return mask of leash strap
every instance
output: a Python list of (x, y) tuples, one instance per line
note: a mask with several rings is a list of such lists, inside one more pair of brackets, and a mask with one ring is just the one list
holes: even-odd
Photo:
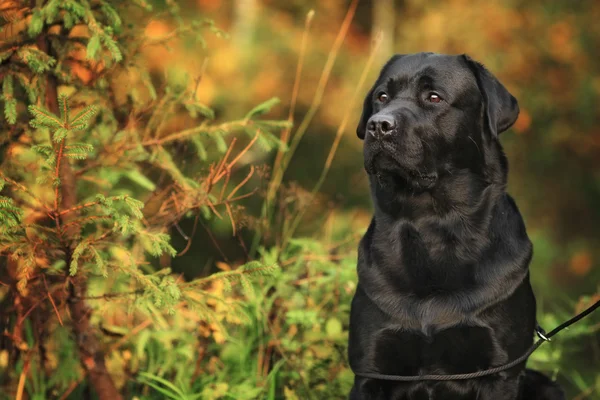
[(546, 333), (538, 326), (535, 331), (541, 339), (536, 342), (520, 357), (506, 364), (488, 369), (471, 373), (446, 375), (435, 375), (437, 374), (412, 376), (390, 375), (375, 373), (359, 372), (355, 372), (356, 376), (367, 378), (391, 381), (407, 382), (420, 381), (442, 381), (465, 380), (472, 379), (495, 374), (509, 369), (523, 362), (545, 342), (549, 342), (552, 337), (570, 326), (584, 318), (600, 307), (600, 299), (591, 306), (574, 317), (563, 323), (548, 333)]

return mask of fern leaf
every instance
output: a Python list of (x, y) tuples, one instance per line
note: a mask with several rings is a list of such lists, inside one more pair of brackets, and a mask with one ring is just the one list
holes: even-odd
[(60, 7), (75, 17), (83, 21), (85, 17), (88, 10), (83, 5), (78, 2), (70, 0), (63, 0)]
[(195, 119), (199, 114), (211, 120), (215, 118), (215, 114), (212, 109), (198, 102), (188, 103), (184, 105), (190, 115)]
[(75, 276), (76, 275), (78, 271), (79, 261), (80, 258), (83, 254), (89, 247), (89, 243), (84, 241), (78, 243), (73, 252), (70, 265), (69, 266), (69, 272), (71, 276)]
[(215, 142), (217, 146), (218, 151), (224, 154), (227, 150), (227, 145), (222, 135), (226, 132), (220, 131), (215, 131), (211, 137)]
[(193, 137), (191, 138), (191, 142), (192, 142), (197, 151), (198, 156), (202, 161), (206, 161), (208, 156), (205, 148), (204, 145), (199, 137)]
[(28, 280), (33, 273), (35, 269), (36, 263), (34, 254), (30, 251), (25, 254), (20, 254), (18, 258), (19, 261), (17, 269), (17, 276), (19, 277), (19, 281), (17, 283), (17, 288), (19, 292), (24, 293), (27, 285)]
[(62, 125), (64, 126), (68, 126), (69, 124), (69, 113), (68, 96), (62, 94), (58, 96), (58, 102), (60, 113), (60, 117), (62, 121)]
[(42, 74), (50, 70), (56, 64), (56, 60), (54, 58), (32, 46), (23, 46), (16, 52), (17, 56), (26, 62), (28, 66), (34, 73), (38, 74)]
[(141, 236), (142, 242), (146, 250), (154, 257), (158, 257), (165, 253), (173, 256), (177, 256), (177, 252), (170, 244), (170, 235), (163, 233), (154, 233), (144, 232)]
[(17, 112), (16, 108), (17, 102), (14, 96), (13, 78), (11, 74), (4, 77), (2, 88), (3, 90), (2, 94), (2, 98), (4, 102), (4, 111), (5, 117), (9, 124), (15, 124), (17, 119)]
[(60, 118), (44, 108), (32, 105), (31, 104), (28, 108), (30, 112), (34, 117), (34, 119), (30, 121), (30, 125), (35, 128), (40, 127), (55, 128), (53, 129), (61, 128), (62, 126)]
[(61, 0), (50, 0), (42, 9), (42, 13), (45, 18), (46, 23), (49, 24), (53, 23), (59, 16)]
[(49, 156), (53, 154), (53, 150), (51, 146), (43, 145), (34, 145), (33, 147), (32, 145), (32, 150), (38, 154), (42, 155), (46, 158), (51, 157)]
[(117, 11), (109, 4), (105, 2), (103, 2), (101, 8), (101, 10), (105, 15), (113, 28), (119, 28), (122, 24), (121, 18), (120, 17)]
[(104, 260), (98, 251), (95, 247), (91, 247), (89, 248), (92, 253), (93, 258), (95, 262), (95, 265), (98, 270), (103, 277), (106, 278), (108, 277), (108, 272), (105, 261)]
[(28, 31), (29, 36), (33, 38), (40, 34), (43, 28), (44, 24), (42, 13), (39, 9), (34, 9), (29, 22)]
[(82, 110), (72, 119), (71, 124), (71, 128), (77, 130), (83, 130), (87, 128), (90, 121), (95, 116), (98, 111), (97, 107), (93, 106), (94, 105), (89, 105)]
[(55, 143), (59, 143), (65, 139), (70, 132), (69, 130), (61, 127), (62, 128), (59, 128), (54, 132), (52, 136), (53, 140)]
[(105, 46), (109, 51), (110, 52), (112, 57), (115, 62), (119, 62), (123, 59), (121, 51), (118, 46), (117, 42), (109, 36), (107, 35), (103, 35), (102, 37), (102, 41)]
[(77, 159), (82, 160), (87, 158), (93, 151), (93, 146), (88, 144), (83, 144), (79, 143), (73, 145), (65, 146), (65, 150), (62, 156), (73, 159)]
[(142, 210), (144, 206), (144, 203), (140, 201), (128, 196), (129, 197), (125, 197), (124, 201), (132, 215), (138, 219), (142, 219), (143, 215)]
[(95, 60), (97, 55), (101, 48), (100, 36), (98, 34), (94, 34), (89, 40), (86, 49), (86, 58), (89, 59)]
[(275, 97), (272, 98), (258, 105), (251, 110), (245, 117), (246, 119), (250, 119), (253, 117), (264, 114), (270, 111), (272, 107), (276, 106), (280, 102), (279, 98)]
[(20, 226), (23, 213), (21, 209), (15, 206), (13, 200), (6, 197), (0, 196), (0, 226), (2, 231), (19, 226)]

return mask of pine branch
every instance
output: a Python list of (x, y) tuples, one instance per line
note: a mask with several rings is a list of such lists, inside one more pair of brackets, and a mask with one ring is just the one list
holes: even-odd
[[(257, 261), (252, 261), (234, 270), (215, 273), (205, 278), (197, 279), (181, 285), (184, 288), (195, 288), (200, 286), (204, 286), (215, 281), (222, 281), (231, 285), (231, 283), (247, 279), (246, 276), (267, 276), (272, 274), (280, 268), (276, 265), (269, 265), (271, 266), (264, 265)], [(228, 286), (229, 289), (232, 286)]]
[[(100, 400), (120, 400), (121, 397), (105, 365), (103, 353), (96, 337), (91, 330), (90, 321), (90, 312), (85, 302), (77, 299), (87, 292), (87, 278), (80, 275), (71, 281), (68, 304), (72, 320), (72, 329), (76, 338), (82, 364), (88, 373), (91, 382)], [(62, 163), (62, 167), (56, 168), (56, 173), (60, 186), (56, 187), (55, 199), (58, 199), (59, 193), (62, 201), (60, 207), (56, 201), (54, 209), (60, 214), (61, 209), (72, 209), (77, 203), (76, 189), (73, 171), (68, 163)], [(46, 74), (46, 107), (51, 114), (57, 115), (60, 111), (58, 106), (57, 79), (53, 74)], [(42, 32), (38, 37), (37, 42), (40, 51), (50, 56), (50, 47), (46, 32)], [(66, 265), (70, 265), (72, 253), (71, 245), (66, 241), (64, 245), (65, 261)], [(67, 217), (63, 222), (70, 222), (69, 219), (76, 217), (75, 212), (54, 218), (58, 228), (63, 218)], [(58, 146), (58, 153), (57, 164), (61, 164), (60, 160), (65, 143), (64, 138)], [(72, 238), (77, 227), (73, 226), (73, 231), (71, 228), (65, 231), (66, 236)]]
[[(232, 133), (242, 131), (247, 127), (259, 124), (279, 123), (281, 121), (266, 121), (244, 120), (240, 120), (213, 126), (209, 126), (202, 124), (197, 127), (184, 130), (166, 136), (158, 139), (147, 140), (142, 142), (141, 145), (144, 146), (163, 145), (172, 142), (180, 140), (188, 139), (193, 136), (200, 134), (207, 134), (223, 132)], [(136, 148), (137, 144), (130, 145), (125, 148), (126, 150)], [(290, 124), (285, 122), (280, 124), (281, 128), (287, 126)]]

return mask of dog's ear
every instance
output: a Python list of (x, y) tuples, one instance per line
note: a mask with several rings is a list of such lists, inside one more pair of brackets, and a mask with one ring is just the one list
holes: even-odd
[(404, 56), (405, 55), (400, 54), (396, 54), (390, 58), (382, 68), (378, 78), (375, 83), (373, 87), (368, 92), (363, 103), (363, 107), (361, 116), (358, 123), (356, 131), (357, 135), (360, 139), (364, 139), (366, 132), (366, 126), (369, 119), (372, 116), (373, 112), (372, 104), (373, 100), (373, 92), (380, 82), (381, 79), (384, 75), (392, 63)]
[(363, 103), (362, 113), (357, 126), (356, 132), (358, 137), (362, 140), (364, 140), (366, 132), (366, 128), (367, 122), (371, 116), (373, 112), (372, 105), (373, 99), (372, 99), (374, 88), (373, 86), (368, 92)]
[(480, 63), (470, 58), (467, 54), (462, 55), (471, 70), (475, 75), (479, 89), (482, 95), (485, 109), (485, 113), (490, 133), (495, 137), (510, 128), (515, 122), (519, 114), (519, 107), (517, 101), (499, 81), (495, 76), (491, 73)]

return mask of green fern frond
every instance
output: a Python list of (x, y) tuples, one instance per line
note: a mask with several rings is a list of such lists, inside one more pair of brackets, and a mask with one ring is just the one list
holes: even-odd
[(56, 59), (43, 52), (32, 46), (24, 46), (17, 50), (16, 55), (20, 58), (27, 63), (28, 67), (36, 74), (42, 74), (51, 70), (56, 64)]
[(78, 22), (78, 19), (73, 16), (73, 14), (67, 13), (66, 12), (63, 16), (63, 23), (65, 28), (70, 29)]
[(101, 49), (101, 46), (100, 37), (98, 34), (94, 34), (90, 38), (86, 47), (86, 58), (89, 59), (95, 60), (97, 55)]
[(227, 145), (224, 139), (224, 136), (227, 132), (219, 130), (220, 131), (215, 131), (211, 136), (211, 137), (215, 142), (217, 146), (218, 151), (224, 154), (227, 150)]
[(34, 9), (33, 13), (31, 14), (31, 18), (29, 22), (28, 29), (28, 33), (30, 37), (34, 37), (40, 34), (42, 30), (44, 25), (44, 21), (41, 9)]
[(114, 225), (113, 230), (116, 232), (120, 232), (121, 236), (126, 236), (130, 234), (138, 232), (141, 228), (135, 223), (137, 222), (133, 220), (127, 215), (123, 215), (119, 214), (114, 217)]
[(87, 158), (93, 151), (93, 146), (88, 144), (83, 144), (79, 143), (79, 144), (65, 146), (65, 150), (63, 156), (73, 159), (77, 159), (82, 160)]
[(58, 96), (58, 102), (60, 114), (60, 117), (62, 121), (62, 125), (66, 127), (69, 126), (69, 115), (70, 111), (68, 101), (68, 96), (63, 94), (62, 94)]
[(108, 271), (105, 260), (103, 258), (99, 252), (95, 247), (91, 247), (89, 248), (92, 254), (93, 259), (95, 263), (95, 266), (99, 272), (104, 278), (108, 278)]
[(143, 291), (143, 296), (151, 301), (154, 306), (165, 309), (170, 313), (174, 313), (174, 307), (181, 299), (182, 293), (174, 278), (170, 275), (162, 275), (158, 273), (152, 274), (146, 274), (139, 270), (131, 253), (128, 250), (124, 249), (129, 254), (131, 262), (127, 266), (120, 263), (116, 264), (110, 264), (111, 267), (134, 278)]
[(31, 276), (35, 272), (36, 263), (34, 254), (31, 250), (26, 252), (20, 252), (18, 257), (19, 261), (17, 269), (17, 274), (20, 278), (17, 284), (17, 289), (21, 292), (23, 292), (27, 286), (28, 281)]
[(35, 128), (44, 127), (54, 129), (62, 128), (62, 124), (60, 118), (44, 108), (33, 105), (30, 105), (28, 108), (30, 113), (35, 117), (30, 121), (30, 125)]
[(118, 13), (111, 5), (106, 2), (102, 2), (101, 8), (100, 8), (102, 12), (107, 18), (113, 28), (117, 29), (121, 27), (122, 23), (122, 21), (119, 14)]
[(117, 42), (108, 35), (103, 35), (101, 38), (104, 45), (109, 51), (112, 57), (112, 58), (115, 62), (119, 62), (122, 61), (123, 57), (118, 45)]
[(77, 130), (83, 130), (87, 128), (92, 119), (98, 112), (98, 108), (93, 105), (88, 105), (83, 109), (72, 119), (71, 124), (71, 128)]
[(213, 110), (205, 105), (198, 102), (191, 103), (185, 103), (185, 107), (192, 118), (196, 118), (200, 115), (212, 120), (215, 118), (215, 114)]
[(245, 117), (246, 119), (250, 119), (257, 116), (264, 114), (268, 112), (276, 105), (280, 103), (280, 99), (276, 97), (274, 97), (258, 105), (248, 112)]
[(10, 49), (9, 50), (3, 51), (0, 52), (0, 62), (2, 62), (6, 60), (12, 56), (14, 52), (14, 50)]
[(59, 16), (61, 1), (63, 0), (49, 0), (46, 4), (41, 10), (47, 24), (53, 23)]
[(144, 207), (144, 203), (143, 202), (133, 198), (133, 197), (128, 196), (123, 198), (122, 198), (129, 211), (132, 215), (138, 219), (142, 219), (143, 217), (143, 213), (142, 211)]
[(0, 231), (4, 231), (6, 229), (10, 229), (21, 225), (21, 219), (24, 211), (15, 205), (12, 199), (0, 195)]
[(85, 20), (87, 14), (89, 9), (89, 6), (86, 1), (86, 7), (78, 2), (71, 0), (62, 0), (60, 7), (64, 10), (69, 14), (75, 17), (80, 20)]
[(71, 276), (75, 276), (77, 274), (79, 265), (79, 260), (86, 250), (88, 250), (90, 246), (87, 241), (80, 241), (75, 248), (72, 254), (71, 258), (71, 262), (69, 266), (69, 272)]
[(47, 159), (48, 158), (53, 154), (53, 149), (51, 146), (45, 145), (34, 145), (33, 147), (32, 145), (32, 150), (36, 153), (42, 156)]
[(144, 232), (139, 236), (145, 249), (154, 257), (158, 257), (166, 253), (173, 257), (177, 255), (177, 251), (170, 245), (170, 235), (163, 233), (158, 233)]
[(94, 148), (94, 146), (90, 144), (84, 143), (76, 143), (68, 145), (65, 146), (65, 150), (89, 154), (93, 152)]
[(58, 128), (52, 135), (53, 140), (55, 143), (59, 143), (65, 139), (70, 132), (71, 131), (67, 129), (60, 127), (62, 128)]
[(15, 124), (17, 119), (17, 110), (16, 108), (17, 102), (14, 96), (13, 78), (12, 75), (6, 75), (3, 80), (2, 91), (2, 99), (4, 102), (4, 111), (5, 117), (9, 124)]
[[(238, 282), (249, 277), (264, 276), (272, 275), (280, 269), (277, 265), (265, 265), (257, 261), (252, 261), (234, 270), (215, 273), (209, 276), (209, 277), (197, 279), (184, 284), (184, 286), (195, 287), (200, 287), (214, 281), (221, 281), (224, 283), (231, 283)], [(243, 282), (243, 286), (249, 282)]]

